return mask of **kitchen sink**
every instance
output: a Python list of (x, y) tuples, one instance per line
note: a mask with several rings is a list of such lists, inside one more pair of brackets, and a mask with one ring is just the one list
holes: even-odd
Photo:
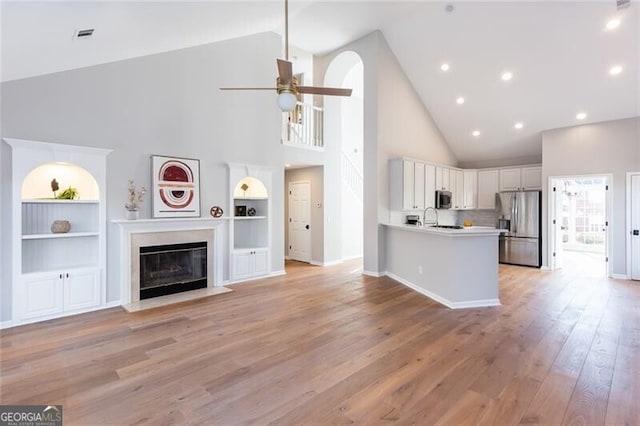
[(465, 227), (458, 225), (432, 225), (431, 227), (437, 228), (450, 229), (462, 229)]

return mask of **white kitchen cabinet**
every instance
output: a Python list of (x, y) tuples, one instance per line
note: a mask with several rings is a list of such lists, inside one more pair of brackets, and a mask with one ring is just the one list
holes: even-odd
[(436, 166), (436, 190), (440, 190), (451, 191), (451, 177), (450, 179), (451, 172), (449, 168), (445, 167)]
[(425, 200), (424, 207), (435, 207), (436, 176), (436, 166), (429, 164), (425, 164)]
[(241, 280), (264, 275), (268, 273), (268, 248), (256, 248), (252, 249), (235, 250), (233, 254), (233, 275), (235, 280)]
[(426, 171), (429, 170), (430, 174), (432, 166), (427, 167), (426, 163), (403, 159), (401, 160), (391, 160), (389, 164), (389, 186), (390, 206), (391, 210), (401, 210), (405, 211), (412, 210), (421, 210), (425, 208)]
[(19, 289), (20, 306), (22, 310), (18, 313), (19, 319), (28, 319), (40, 317), (53, 316), (63, 313), (92, 308), (101, 305), (101, 288), (99, 270), (90, 268), (76, 270), (23, 274), (22, 284)]
[(455, 170), (451, 169), (450, 172), (450, 176), (453, 176), (451, 188), (453, 201), (452, 209), (462, 209), (464, 204), (464, 172), (461, 170)]
[(521, 186), (521, 168), (513, 168), (511, 169), (500, 169), (500, 191), (515, 191), (520, 190)]
[(478, 172), (474, 170), (465, 170), (464, 173), (463, 198), (462, 207), (464, 209), (472, 209), (476, 208), (476, 202), (478, 190)]
[(536, 166), (534, 167), (523, 167), (521, 170), (521, 185), (524, 190), (538, 190), (542, 189), (542, 171), (540, 166)]
[(531, 167), (500, 169), (500, 191), (536, 190), (540, 190), (542, 185), (541, 178), (541, 167), (537, 166)]
[(499, 186), (500, 174), (499, 170), (479, 170), (477, 176), (478, 182), (477, 209), (495, 209), (495, 194), (500, 190)]

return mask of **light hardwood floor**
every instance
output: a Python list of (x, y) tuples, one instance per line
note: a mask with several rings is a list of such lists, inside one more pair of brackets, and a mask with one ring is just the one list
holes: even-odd
[(401, 424), (613, 424), (640, 425), (640, 283), (586, 277), (575, 271), (548, 272), (511, 266), (500, 266), (501, 307), (451, 311), (389, 279), (362, 276), (357, 262), (326, 268), (304, 266), (294, 262), (287, 265), (288, 275), (234, 286), (234, 293), (131, 314), (118, 308), (5, 330), (1, 334), (1, 404), (63, 404), (65, 424), (207, 424), (228, 425), (251, 422), (258, 424), (334, 424), (343, 423), (374, 424), (394, 422)]

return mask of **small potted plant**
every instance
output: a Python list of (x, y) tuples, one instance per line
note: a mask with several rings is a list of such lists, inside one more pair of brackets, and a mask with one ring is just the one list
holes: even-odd
[(125, 208), (127, 209), (127, 213), (126, 218), (130, 220), (138, 219), (139, 213), (139, 207), (143, 200), (146, 193), (146, 188), (142, 187), (138, 190), (135, 185), (133, 180), (128, 180), (128, 203), (125, 204)]

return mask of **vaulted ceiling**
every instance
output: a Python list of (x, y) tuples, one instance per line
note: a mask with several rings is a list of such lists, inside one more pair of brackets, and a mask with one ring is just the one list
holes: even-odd
[[(614, 0), (591, 2), (541, 0), (536, 2), (332, 1), (292, 1), (290, 5), (290, 36), (292, 44), (315, 54), (324, 54), (377, 29), (381, 30), (410, 80), (459, 160), (464, 163), (539, 156), (541, 130), (636, 116), (640, 115), (640, 9), (636, 3), (618, 12)], [(2, 2), (2, 80), (6, 81), (109, 62), (268, 31), (283, 32), (283, 7), (280, 1), (263, 0), (259, 1), (165, 2)], [(95, 34), (88, 40), (74, 40), (74, 31), (85, 28), (95, 28)], [(620, 20), (619, 28), (606, 30), (607, 23), (615, 16)], [(613, 66), (623, 67), (618, 75), (610, 75)], [(507, 82), (501, 78), (506, 71), (513, 75)], [(582, 121), (575, 117), (581, 111), (587, 116)], [(440, 68), (445, 62), (450, 68), (445, 72)], [(461, 96), (465, 103), (456, 103)]]

